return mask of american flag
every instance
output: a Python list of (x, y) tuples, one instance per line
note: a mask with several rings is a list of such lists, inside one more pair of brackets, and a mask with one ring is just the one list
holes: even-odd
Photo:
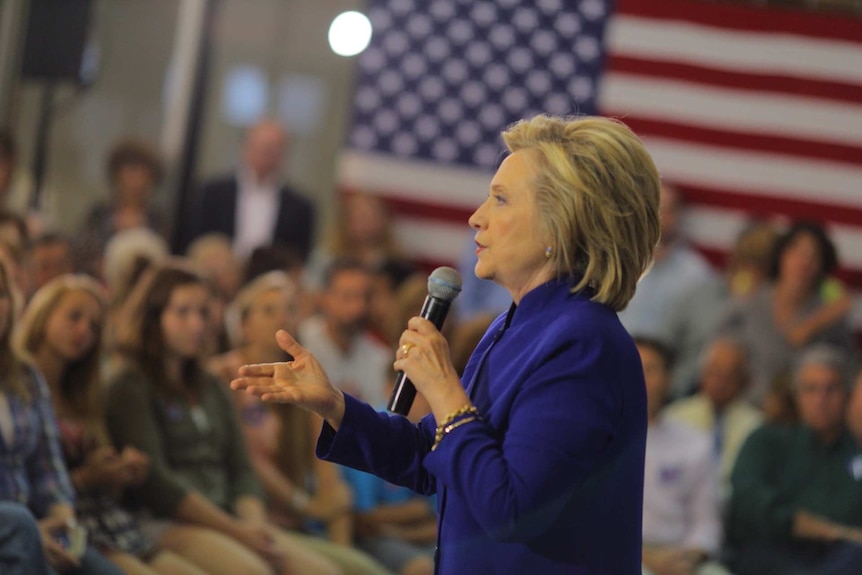
[(862, 287), (862, 20), (776, 8), (687, 0), (387, 0), (372, 0), (368, 5), (375, 36), (359, 62), (352, 131), (338, 167), (342, 191), (360, 190), (384, 196), (393, 207), (404, 244), (419, 260), (429, 264), (451, 263), (459, 257), (470, 234), (465, 220), (482, 200), (502, 148), (498, 133), (510, 122), (542, 112), (555, 114), (600, 113), (621, 118), (643, 138), (663, 177), (681, 186), (689, 203), (687, 231), (693, 243), (719, 263), (750, 215), (816, 219), (826, 223), (839, 248), (843, 278)]

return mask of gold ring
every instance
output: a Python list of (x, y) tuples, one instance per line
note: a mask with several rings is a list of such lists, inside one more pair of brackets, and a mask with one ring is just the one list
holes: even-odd
[(407, 358), (408, 355), (411, 348), (415, 346), (409, 343), (405, 343), (400, 348), (402, 355), (403, 358)]

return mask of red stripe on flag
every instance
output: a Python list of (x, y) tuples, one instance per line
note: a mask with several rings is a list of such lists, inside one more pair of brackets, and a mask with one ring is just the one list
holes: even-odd
[(649, 78), (663, 78), (686, 81), (710, 86), (763, 93), (812, 97), (858, 104), (862, 101), (862, 85), (814, 79), (806, 77), (722, 70), (714, 68), (683, 63), (651, 60), (628, 56), (623, 56), (614, 53), (609, 56), (607, 68), (612, 73), (623, 72), (629, 75), (641, 76)]
[[(474, 210), (451, 205), (407, 199), (403, 193), (399, 194), (385, 190), (375, 190), (373, 194), (383, 198), (392, 213), (401, 216), (407, 216), (466, 225)], [(338, 188), (342, 195), (357, 193), (352, 188), (343, 185)]]
[(636, 133), (646, 141), (652, 136), (733, 149), (782, 154), (798, 157), (842, 162), (862, 167), (862, 147), (825, 142), (818, 142), (781, 136), (775, 136), (727, 131), (669, 121), (648, 119), (619, 112), (615, 114), (613, 110), (602, 110), (605, 114), (618, 117)]
[[(683, 179), (678, 182), (687, 203), (727, 209), (743, 210), (754, 217), (781, 215), (796, 220), (813, 220), (824, 224), (837, 223), (858, 226), (862, 220), (862, 208), (826, 204), (777, 196), (770, 197), (735, 191), (711, 189), (698, 186), (689, 186)], [(811, 197), (817, 197), (814, 192)]]
[(862, 44), (862, 20), (837, 14), (827, 14), (798, 9), (781, 9), (774, 6), (757, 7), (726, 3), (685, 0), (616, 0), (616, 14), (621, 14), (651, 18), (668, 21), (682, 21), (714, 28), (724, 28), (729, 30), (772, 33), (781, 32), (795, 34), (805, 37), (815, 37), (827, 40), (844, 40), (849, 42)]

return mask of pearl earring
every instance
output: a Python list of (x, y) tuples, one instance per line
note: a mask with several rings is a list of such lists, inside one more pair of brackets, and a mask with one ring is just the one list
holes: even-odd
[(546, 258), (550, 259), (552, 255), (552, 248), (549, 246), (548, 245), (545, 249), (544, 253)]

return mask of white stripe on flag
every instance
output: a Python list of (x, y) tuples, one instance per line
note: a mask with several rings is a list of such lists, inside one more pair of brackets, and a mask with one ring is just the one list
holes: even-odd
[(859, 186), (862, 181), (862, 168), (831, 161), (790, 157), (777, 154), (749, 151), (695, 144), (670, 139), (646, 136), (643, 141), (663, 176), (684, 185), (731, 191), (736, 191), (773, 197), (779, 202), (784, 198), (793, 198), (826, 204), (862, 207), (862, 196), (859, 192)]
[(714, 87), (687, 82), (643, 77), (610, 71), (603, 79), (600, 98), (603, 112), (613, 115), (619, 114), (624, 122), (626, 114), (651, 119), (677, 122), (726, 130), (855, 145), (862, 145), (862, 105), (798, 96)]
[(341, 186), (380, 193), (393, 197), (426, 203), (436, 203), (473, 210), (482, 203), (487, 195), (492, 174), (480, 169), (448, 166), (427, 162), (413, 161), (381, 154), (364, 153), (346, 149), (340, 156), (338, 180)]
[(686, 63), (743, 72), (777, 74), (858, 84), (862, 84), (862, 45), (845, 41), (816, 38), (793, 34), (759, 33), (747, 30), (739, 31), (705, 26), (693, 23), (621, 15), (611, 19), (607, 33), (607, 40), (612, 52), (652, 60)]
[(468, 238), (472, 236), (471, 230), (467, 224), (456, 224), (435, 220), (401, 216), (395, 222), (396, 236), (404, 247), (406, 252), (415, 257), (456, 264), (465, 248)]

